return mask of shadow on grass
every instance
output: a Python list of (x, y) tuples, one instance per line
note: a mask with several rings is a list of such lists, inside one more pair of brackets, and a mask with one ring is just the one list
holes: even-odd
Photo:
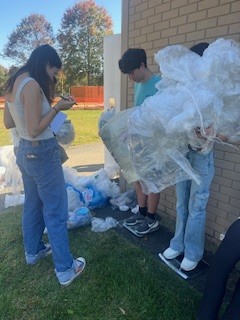
[(120, 319), (137, 320), (168, 320), (172, 319), (185, 320), (190, 320), (194, 319), (199, 297), (199, 293), (157, 261), (149, 252), (125, 239), (123, 235), (117, 233), (113, 230), (101, 233), (92, 232), (90, 226), (76, 229), (69, 231), (71, 250), (74, 256), (85, 256), (87, 263), (86, 269), (82, 277), (78, 278), (67, 288), (60, 287), (54, 273), (54, 268), (51, 256), (47, 257), (34, 266), (26, 266), (24, 258), (21, 229), (21, 206), (12, 210), (6, 210), (0, 217), (0, 243), (1, 247), (0, 260), (0, 306), (2, 319), (39, 319), (47, 319), (116, 320)]

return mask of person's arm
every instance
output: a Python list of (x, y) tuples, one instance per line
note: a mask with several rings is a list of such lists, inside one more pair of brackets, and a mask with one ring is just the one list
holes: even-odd
[(218, 134), (217, 133), (216, 138), (222, 141), (223, 142), (227, 142), (228, 141), (229, 143), (229, 140), (227, 136), (222, 134)]
[(6, 102), (5, 101), (4, 110), (4, 119), (3, 119), (5, 127), (6, 127), (6, 129), (14, 128), (15, 126), (15, 124), (10, 112)]
[(240, 145), (240, 138), (239, 136), (239, 141), (235, 140), (237, 141), (234, 140), (233, 142), (228, 136), (221, 134), (217, 134), (216, 137), (217, 138), (221, 140), (222, 142), (226, 142), (230, 144), (236, 145)]
[[(204, 128), (204, 130), (205, 136), (202, 136), (201, 131), (199, 127), (195, 128), (195, 132), (197, 137), (202, 139), (206, 139), (206, 136), (214, 136), (214, 130), (212, 126), (208, 126), (210, 127)], [(240, 140), (238, 141), (231, 141), (231, 139), (227, 136), (223, 134), (217, 133), (215, 137), (218, 141), (229, 143), (229, 144), (240, 145)]]
[(43, 98), (39, 84), (35, 80), (31, 80), (33, 81), (28, 82), (24, 88), (22, 92), (21, 98), (23, 102), (24, 106), (25, 121), (28, 133), (32, 138), (35, 138), (48, 127), (54, 118), (60, 110), (67, 110), (71, 108), (76, 101), (70, 98), (71, 101), (64, 100), (60, 100), (46, 115), (42, 116), (42, 104)]

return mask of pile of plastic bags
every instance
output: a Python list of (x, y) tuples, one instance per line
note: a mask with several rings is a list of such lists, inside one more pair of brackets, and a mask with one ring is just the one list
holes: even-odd
[(111, 198), (117, 197), (120, 193), (120, 189), (116, 182), (110, 180), (108, 176), (106, 170), (102, 169), (94, 173), (93, 175), (84, 177), (82, 175), (81, 177), (77, 175), (77, 171), (75, 169), (63, 166), (64, 177), (66, 183), (68, 198), (68, 205), (69, 211), (73, 211), (77, 208), (84, 206), (90, 209), (100, 208), (106, 206)]

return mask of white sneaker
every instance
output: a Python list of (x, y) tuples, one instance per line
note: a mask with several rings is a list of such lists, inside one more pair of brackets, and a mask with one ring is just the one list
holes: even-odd
[(166, 259), (171, 260), (169, 259), (173, 259), (175, 258), (181, 254), (181, 252), (176, 251), (169, 247), (170, 248), (167, 248), (163, 253), (163, 255)]
[(181, 269), (186, 271), (190, 271), (196, 268), (196, 267), (198, 263), (199, 262), (194, 262), (186, 258), (184, 258), (181, 263), (180, 267)]

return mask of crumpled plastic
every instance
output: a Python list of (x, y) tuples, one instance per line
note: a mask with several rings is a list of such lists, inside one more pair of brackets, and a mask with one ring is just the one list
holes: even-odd
[(20, 193), (16, 193), (18, 194), (6, 194), (5, 198), (4, 203), (5, 208), (11, 207), (14, 206), (14, 207), (19, 205), (23, 205), (25, 199), (25, 195)]
[[(209, 46), (201, 57), (182, 46), (170, 46), (158, 52), (156, 59), (163, 73), (162, 80), (157, 85), (159, 90), (155, 96), (147, 98), (141, 106), (134, 109), (130, 116), (128, 130), (129, 134), (128, 145), (132, 162), (145, 192), (159, 192), (167, 187), (184, 180), (192, 179), (200, 183), (200, 176), (193, 170), (185, 156), (190, 142), (193, 147), (195, 141), (202, 144), (196, 146), (202, 148), (203, 153), (211, 150), (213, 141), (220, 142), (215, 138), (217, 133), (221, 133), (233, 139), (239, 140), (240, 112), (239, 106), (240, 98), (240, 46), (232, 40), (219, 39)], [(204, 137), (204, 129), (211, 125), (213, 129), (213, 135), (196, 141), (194, 128), (199, 127)]]
[(67, 221), (67, 225), (68, 229), (74, 229), (79, 227), (86, 226), (91, 224), (92, 215), (90, 210), (88, 208), (84, 207), (80, 207), (73, 212), (69, 212), (68, 220)]
[[(124, 177), (129, 183), (132, 183), (139, 180), (139, 178), (133, 166), (128, 147), (128, 137), (129, 137), (127, 124), (129, 117), (133, 110), (132, 109), (128, 109), (123, 111), (116, 114), (105, 111), (109, 115), (105, 119), (105, 113), (104, 111), (100, 118), (99, 123), (102, 124), (99, 128), (99, 135), (102, 139), (105, 145), (119, 166)], [(102, 116), (107, 122), (101, 121)]]
[(106, 217), (105, 219), (101, 218), (94, 217), (91, 221), (91, 231), (96, 232), (104, 232), (111, 228), (112, 228), (116, 227), (118, 223), (117, 220), (111, 217)]
[(134, 189), (131, 188), (126, 191), (117, 195), (116, 196), (111, 198), (109, 202), (114, 207), (118, 207), (118, 208), (123, 206), (134, 207), (136, 204), (136, 194)]
[(69, 146), (74, 139), (75, 135), (75, 132), (74, 127), (71, 121), (71, 120), (66, 119), (56, 134), (56, 138), (59, 144), (66, 147), (67, 146)]
[[(185, 156), (188, 151), (188, 144), (202, 149), (202, 153), (207, 153), (212, 147), (214, 142), (220, 142), (216, 137), (217, 132), (227, 136), (233, 141), (240, 141), (240, 45), (232, 40), (218, 39), (206, 49), (201, 57), (182, 45), (172, 45), (158, 51), (155, 57), (162, 73), (162, 80), (156, 84), (158, 91), (155, 95), (146, 99), (142, 105), (119, 113), (112, 117), (109, 121), (100, 131), (100, 135), (106, 145), (114, 155), (116, 161), (120, 166), (122, 171), (126, 173), (124, 176), (128, 182), (132, 182), (132, 171), (141, 183), (145, 193), (159, 192), (167, 187), (184, 180), (192, 179), (197, 183), (201, 182), (200, 177), (192, 168)], [(127, 158), (127, 165), (121, 157), (121, 153), (116, 151), (119, 147), (115, 146), (122, 137), (123, 132), (125, 132), (124, 142), (127, 146), (128, 153)], [(199, 127), (205, 139), (197, 139), (195, 133), (195, 127)], [(206, 135), (204, 128), (212, 126), (212, 135)], [(117, 126), (122, 128), (119, 132), (111, 138), (112, 134)], [(105, 130), (109, 132), (106, 136)]]
[(116, 196), (120, 193), (120, 189), (116, 182), (110, 180), (105, 170), (101, 169), (90, 176), (86, 177), (82, 177), (78, 176), (75, 169), (63, 166), (64, 177), (65, 179), (68, 196), (68, 204), (69, 210), (73, 211), (75, 209), (84, 206), (90, 209), (100, 208), (104, 207), (109, 203), (109, 199)]

